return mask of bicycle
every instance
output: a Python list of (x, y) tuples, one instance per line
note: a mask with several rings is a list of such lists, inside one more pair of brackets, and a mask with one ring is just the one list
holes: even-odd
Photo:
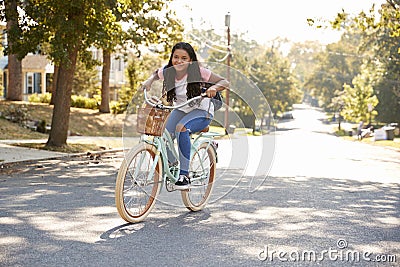
[[(171, 192), (175, 191), (174, 185), (179, 176), (179, 163), (172, 165), (168, 164), (167, 146), (171, 151), (177, 160), (179, 158), (171, 136), (165, 129), (160, 136), (150, 136), (145, 134), (141, 136), (139, 143), (128, 152), (121, 165), (116, 180), (115, 196), (116, 206), (119, 214), (126, 222), (136, 223), (145, 219), (153, 209), (163, 184), (167, 191)], [(213, 138), (223, 135), (215, 132), (209, 132), (206, 128), (200, 132), (195, 134), (198, 136), (191, 141), (191, 154), (189, 168), (189, 176), (191, 183), (190, 189), (181, 191), (181, 197), (184, 204), (190, 211), (198, 211), (204, 208), (210, 197), (213, 187), (215, 179), (217, 158), (217, 145)], [(192, 99), (178, 106), (165, 106), (161, 104), (152, 102), (147, 96), (146, 90), (144, 90), (145, 102), (154, 108), (171, 110), (182, 107), (206, 96), (201, 95)]]

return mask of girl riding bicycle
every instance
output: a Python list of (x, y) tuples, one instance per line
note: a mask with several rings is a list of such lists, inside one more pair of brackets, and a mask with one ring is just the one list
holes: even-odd
[[(153, 73), (143, 84), (143, 88), (150, 90), (153, 82), (157, 80), (163, 80), (163, 91), (166, 92), (167, 101), (175, 106), (183, 103), (192, 98), (202, 94), (202, 84), (206, 82), (214, 84), (205, 91), (207, 98), (203, 98), (193, 105), (181, 107), (172, 111), (167, 121), (166, 128), (172, 138), (177, 138), (179, 150), (180, 172), (179, 180), (175, 184), (175, 188), (181, 190), (187, 190), (190, 186), (190, 180), (188, 174), (191, 144), (190, 137), (190, 133), (201, 131), (209, 125), (214, 115), (214, 105), (211, 99), (215, 96), (217, 92), (229, 88), (229, 82), (224, 78), (201, 66), (198, 61), (196, 54), (193, 48), (189, 43), (179, 42), (173, 47), (168, 64), (164, 68), (160, 68)], [(168, 153), (168, 157), (170, 164), (174, 164), (176, 160), (172, 153)]]

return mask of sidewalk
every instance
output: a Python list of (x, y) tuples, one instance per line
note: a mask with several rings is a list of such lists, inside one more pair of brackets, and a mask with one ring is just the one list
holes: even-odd
[(44, 150), (33, 149), (15, 146), (6, 144), (2, 142), (0, 144), (0, 164), (6, 164), (10, 163), (28, 161), (62, 157), (69, 155), (66, 153), (46, 151)]
[[(11, 145), (18, 143), (44, 143), (48, 140), (38, 139), (31, 140), (0, 140), (0, 165), (21, 162), (39, 160), (60, 158), (65, 157), (69, 157), (86, 154), (87, 153), (73, 153), (75, 154), (68, 153), (56, 152), (22, 147)], [(139, 138), (133, 138), (127, 142), (123, 142), (121, 137), (90, 137), (76, 136), (68, 137), (67, 143), (94, 143), (105, 148), (104, 150), (98, 151), (99, 153), (110, 152), (122, 151), (124, 148), (124, 146), (131, 145), (135, 144)]]

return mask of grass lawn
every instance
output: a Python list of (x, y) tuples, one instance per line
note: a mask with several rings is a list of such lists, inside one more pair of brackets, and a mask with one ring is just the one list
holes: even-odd
[(340, 137), (346, 140), (368, 144), (378, 146), (389, 147), (394, 148), (400, 150), (400, 140), (399, 142), (400, 137), (396, 136), (394, 140), (381, 140), (375, 141), (373, 137), (363, 138), (365, 139), (359, 140), (355, 137), (357, 136), (349, 136), (347, 131), (342, 130), (340, 131), (339, 132), (336, 128), (335, 134)]
[[(69, 129), (72, 135), (97, 136), (105, 136), (118, 137), (122, 136), (122, 129), (125, 117), (125, 114), (105, 114), (101, 113), (97, 110), (93, 110), (77, 108), (71, 108)], [(26, 107), (27, 111), (27, 116), (29, 120), (38, 121), (45, 120), (48, 125), (51, 125), (53, 107), (47, 104), (23, 102), (24, 101), (8, 101), (0, 100), (0, 111), (2, 114), (13, 105), (13, 106)], [(0, 119), (0, 140), (11, 139), (36, 139), (47, 138), (48, 134), (43, 134), (20, 127), (17, 123), (12, 123), (4, 119)]]
[[(125, 116), (124, 114), (103, 114), (96, 110), (83, 109), (77, 108), (71, 108), (69, 131), (74, 135), (91, 136), (122, 137), (122, 132)], [(48, 125), (51, 125), (53, 107), (47, 104), (23, 102), (24, 101), (10, 101), (0, 100), (0, 110), (1, 114), (13, 107), (26, 108), (27, 112), (27, 119), (34, 121), (38, 121), (45, 120)], [(48, 134), (40, 133), (21, 126), (17, 124), (4, 119), (0, 115), (0, 140), (16, 140), (39, 139), (48, 140)], [(58, 148), (52, 148), (50, 150), (68, 153), (75, 153), (101, 150), (101, 147), (112, 148), (108, 142), (107, 144), (97, 141), (95, 143), (86, 141), (86, 143), (69, 143), (66, 147)], [(36, 142), (28, 143), (24, 142), (16, 145), (39, 149), (46, 149), (45, 144)]]

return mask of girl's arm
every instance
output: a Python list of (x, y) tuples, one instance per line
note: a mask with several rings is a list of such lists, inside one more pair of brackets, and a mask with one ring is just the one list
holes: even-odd
[(227, 89), (229, 90), (229, 85), (230, 85), (229, 81), (222, 77), (212, 72), (208, 82), (213, 84), (212, 86), (208, 88), (206, 92), (207, 96), (211, 98), (215, 96), (217, 92), (217, 91), (221, 91)]
[(146, 89), (148, 92), (151, 88), (151, 86), (154, 81), (156, 81), (160, 79), (158, 75), (158, 70), (159, 69), (155, 70), (147, 80), (143, 82), (142, 87), (142, 89)]

